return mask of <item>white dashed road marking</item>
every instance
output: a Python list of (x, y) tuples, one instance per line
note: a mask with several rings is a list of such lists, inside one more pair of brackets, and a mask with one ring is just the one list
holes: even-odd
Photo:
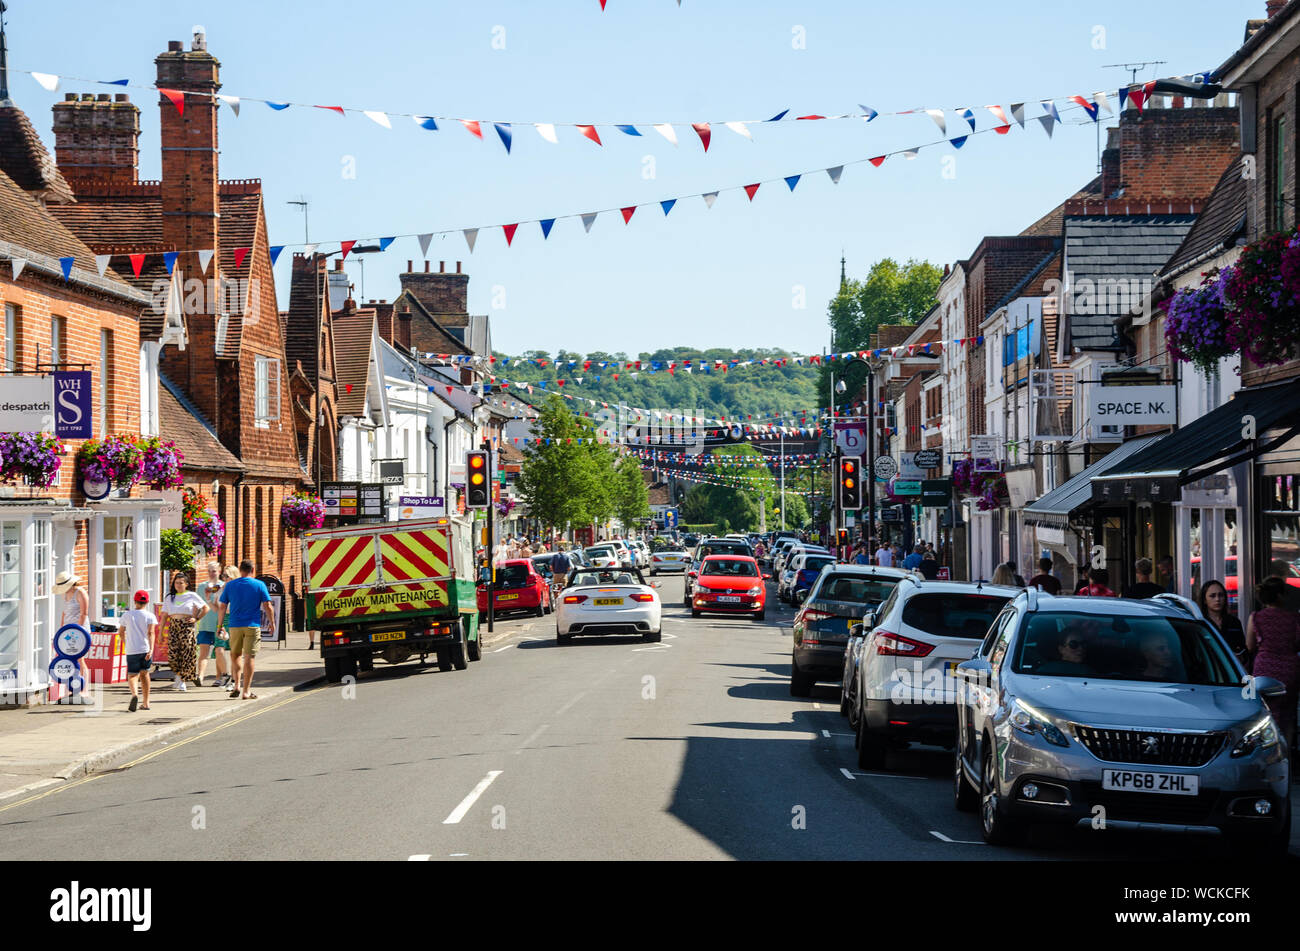
[(461, 821), (482, 794), (502, 772), (501, 770), (491, 770), (443, 822), (443, 824), (456, 824)]

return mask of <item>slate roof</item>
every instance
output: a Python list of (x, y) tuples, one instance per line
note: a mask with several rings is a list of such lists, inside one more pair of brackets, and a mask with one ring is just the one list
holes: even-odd
[(1241, 161), (1239, 157), (1233, 159), (1215, 187), (1202, 211), (1178, 248), (1162, 269), (1161, 277), (1172, 277), (1193, 266), (1201, 259), (1235, 245), (1237, 239), (1245, 234), (1248, 197), (1247, 181), (1241, 173)]
[(24, 191), (42, 193), (46, 201), (52, 204), (75, 201), (73, 191), (49, 154), (24, 111), (6, 99), (5, 105), (0, 105), (0, 168)]
[(291, 368), (299, 360), (305, 374), (315, 387), (317, 381), (319, 350), (317, 343), (317, 321), (323, 318), (328, 301), (327, 271), (317, 262), (317, 286), (314, 292), (312, 276), (313, 262), (311, 258), (296, 253), (292, 261), (289, 307), (282, 318), (287, 362)]
[(1070, 335), (1069, 348), (1104, 350), (1122, 349), (1123, 343), (1116, 343), (1115, 320), (1130, 308), (1139, 304), (1154, 282), (1156, 275), (1182, 242), (1195, 220), (1195, 215), (1103, 215), (1069, 216), (1064, 219), (1065, 251), (1064, 268), (1067, 274), (1071, 300), (1067, 301)]
[(187, 469), (226, 470), (244, 471), (244, 465), (218, 440), (214, 427), (174, 383), (160, 372), (159, 378), (162, 385), (159, 391), (160, 434), (162, 438), (173, 440), (184, 457), (182, 466)]
[(360, 309), (352, 313), (338, 312), (333, 318), (336, 370), (336, 405), (338, 416), (362, 416), (365, 411), (373, 333), (375, 326), (375, 316), (372, 310)]

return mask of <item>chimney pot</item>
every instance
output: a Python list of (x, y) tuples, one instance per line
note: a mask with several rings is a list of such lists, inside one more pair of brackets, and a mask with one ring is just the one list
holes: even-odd
[(456, 273), (458, 274), (462, 273), (462, 262), (458, 261), (456, 263)]
[(168, 52), (179, 52), (183, 51), (183, 42), (178, 40), (168, 42)]
[(334, 259), (334, 271), (342, 273), (343, 269), (343, 259)]
[(194, 51), (206, 51), (206, 38), (204, 26), (199, 25), (195, 25), (192, 29), (193, 36), (191, 49)]
[(65, 93), (65, 102), (74, 102), (78, 100), (78, 94), (74, 93)]
[(111, 101), (111, 95), (107, 93), (101, 93), (96, 96), (96, 101), (103, 102), (107, 102)]
[(94, 101), (95, 97), (95, 94), (89, 93), (83, 93), (80, 98), (82, 102)]
[(439, 273), (445, 273), (445, 261), (440, 261), (440, 268)]
[(424, 263), (424, 273), (429, 273), (430, 269), (430, 264), (427, 259)]
[(413, 261), (408, 258), (407, 265), (407, 273), (411, 273), (413, 269)]
[(129, 94), (125, 93), (117, 93), (114, 97), (114, 101), (119, 102), (130, 102)]

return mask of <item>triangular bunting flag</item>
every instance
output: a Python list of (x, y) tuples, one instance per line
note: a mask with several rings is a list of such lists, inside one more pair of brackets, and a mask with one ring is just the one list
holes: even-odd
[[(196, 251), (201, 273), (207, 273), (209, 265), (214, 255), (214, 251), (209, 249)], [(309, 255), (313, 253), (315, 249), (314, 247), (305, 248), (305, 254)]]
[[(386, 250), (395, 240), (395, 236), (388, 237), (381, 237), (379, 240), (379, 248), (381, 252)], [(278, 249), (273, 248), (272, 251), (278, 254)], [(273, 264), (274, 262), (274, 256), (273, 258)]]
[(169, 275), (173, 274), (174, 267), (178, 256), (178, 252), (165, 252), (163, 256), (166, 269)]
[(434, 117), (417, 115), (412, 117), (414, 122), (422, 128), (431, 131), (438, 131), (438, 127)]
[(95, 255), (96, 267), (99, 276), (103, 276), (111, 259), (112, 255), (104, 254), (104, 255)]
[(868, 160), (873, 166), (878, 167), (885, 161), (887, 156), (881, 155), (868, 159)]
[(464, 229), (463, 234), (467, 242), (470, 252), (473, 253), (478, 231), (477, 227), (469, 229)]
[(914, 148), (905, 150), (901, 153), (904, 158), (908, 160), (915, 159), (919, 153), (919, 149)]
[(229, 106), (234, 115), (238, 118), (240, 106), (240, 98), (236, 96), (217, 94), (217, 99)]
[(517, 223), (502, 226), (507, 241), (508, 247), (512, 245), (513, 238), (518, 226)]
[[(244, 260), (250, 249), (249, 247), (243, 247), (241, 248), (235, 248), (233, 252), (235, 267), (237, 269), (241, 268)], [(344, 253), (344, 257), (346, 257), (346, 250)]]
[(616, 125), (615, 128), (627, 135), (632, 136), (640, 137), (641, 133), (632, 125)]
[(146, 256), (144, 253), (137, 253), (128, 255), (134, 275), (139, 278)]
[(675, 146), (679, 143), (674, 129), (671, 124), (664, 123), (655, 125), (652, 127), (671, 143)]
[(859, 108), (863, 111), (862, 117), (865, 121), (869, 122), (878, 116), (878, 112), (874, 109), (865, 105), (859, 104)]
[(512, 133), (511, 128), (509, 123), (505, 123), (495, 122), (494, 127), (504, 146), (507, 152), (510, 153), (511, 149)]
[(825, 169), (833, 184), (838, 184), (841, 178), (844, 166), (842, 165), (832, 167)]
[(667, 216), (675, 204), (677, 199), (669, 199), (660, 202), (662, 208), (665, 216)]
[(793, 192), (801, 177), (801, 175), (794, 175), (786, 177), (784, 179), (790, 191)]
[(460, 119), (462, 125), (473, 135), (481, 140), (483, 137), (479, 121), (474, 120)]
[(603, 145), (597, 131), (593, 125), (577, 125), (578, 131), (584, 136), (598, 145)]
[(266, 101), (266, 105), (276, 111), (282, 111), (289, 108), (290, 103), (278, 103), (270, 101)]
[[(428, 257), (428, 250), (433, 234), (431, 233), (425, 233), (417, 236), (420, 245), (422, 256), (426, 258)], [(471, 244), (471, 252), (472, 250), (472, 242)]]
[(554, 217), (549, 219), (542, 219), (540, 222), (541, 229), (543, 233), (544, 239), (547, 239), (556, 219)]
[[(346, 260), (347, 255), (348, 255), (357, 242), (354, 240), (341, 241), (341, 246), (342, 260)], [(236, 267), (240, 267), (240, 259), (237, 251), (237, 258)]]
[(702, 194), (707, 207), (711, 209), (719, 193), (716, 191)]
[(1053, 133), (1054, 119), (1049, 115), (1045, 115), (1037, 118), (1042, 124), (1050, 139)]
[(390, 119), (387, 114), (381, 111), (362, 110), (363, 114), (377, 124), (388, 129), (392, 128)]
[(56, 75), (36, 72), (32, 72), (31, 76), (36, 81), (47, 91), (52, 92), (57, 91), (59, 84), (59, 77)]
[(727, 128), (740, 135), (752, 141), (752, 136), (747, 127), (746, 123), (737, 121), (731, 121), (723, 123)]
[(704, 151), (707, 153), (711, 138), (711, 131), (708, 123), (693, 123), (692, 127), (696, 132), (702, 142)]
[(743, 187), (751, 203), (760, 185), (760, 183), (754, 183)]
[(585, 232), (589, 233), (593, 224), (597, 217), (597, 213), (581, 214), (581, 219)]
[(769, 119), (764, 121), (769, 122), (777, 122), (782, 120), (788, 113), (790, 109), (785, 109), (780, 112)]
[(275, 266), (279, 256), (285, 246), (271, 246), (269, 249), (270, 257), (272, 266)]
[(628, 206), (620, 209), (625, 221), (625, 224), (630, 223), (630, 220), (634, 213), (637, 206)]
[(1097, 105), (1091, 102), (1081, 95), (1073, 95), (1068, 98), (1082, 107), (1094, 122), (1098, 121), (1099, 113), (1099, 109)]
[(924, 111), (936, 122), (942, 134), (946, 134), (946, 122), (943, 111), (938, 109), (928, 109)]
[(69, 279), (72, 268), (75, 262), (75, 257), (71, 256), (59, 257), (60, 265), (65, 282)]
[(176, 108), (179, 114), (183, 116), (184, 108), (184, 92), (175, 89), (159, 88), (159, 92), (171, 101)]
[(343, 108), (339, 106), (316, 105), (315, 108), (322, 109), (328, 111), (333, 111), (341, 116), (345, 116), (345, 112)]
[(1127, 87), (1120, 87), (1118, 90), (1119, 108), (1121, 112), (1124, 110), (1128, 96), (1128, 91)]
[(1054, 101), (1049, 99), (1039, 101), (1046, 112), (1056, 122), (1060, 122), (1059, 112), (1058, 111)]
[(972, 132), (976, 130), (976, 124), (973, 110), (967, 108), (961, 112), (962, 117), (966, 119), (970, 126)]
[(969, 136), (960, 136), (949, 140), (955, 149), (959, 149), (964, 145), (968, 137)]
[(1018, 103), (1011, 103), (1010, 107), (1012, 118), (1023, 128), (1025, 123), (1024, 102)]
[(1114, 114), (1109, 102), (1108, 95), (1104, 92), (1094, 92), (1094, 102), (1105, 111), (1107, 115)]
[(553, 124), (545, 123), (535, 123), (534, 126), (542, 138), (553, 144), (558, 144), (555, 128)]
[[(1000, 122), (1001, 126), (1009, 126), (1009, 121), (1004, 111), (1000, 105), (991, 105), (986, 107)], [(1000, 132), (999, 134), (1005, 134)]]

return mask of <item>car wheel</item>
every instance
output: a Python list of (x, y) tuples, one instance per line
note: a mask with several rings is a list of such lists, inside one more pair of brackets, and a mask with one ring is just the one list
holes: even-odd
[(452, 670), (453, 666), (450, 650), (444, 650), (437, 653), (437, 663), (439, 670), (444, 672)]
[(954, 806), (958, 812), (974, 813), (980, 804), (980, 793), (970, 785), (965, 776), (963, 765), (962, 751), (959, 743), (954, 755), (954, 767), (953, 784)]
[(341, 658), (337, 657), (326, 657), (324, 660), (325, 676), (328, 683), (337, 683), (341, 682), (343, 676), (342, 671)]
[(482, 655), (481, 640), (481, 631), (475, 639), (467, 642), (467, 653), (469, 661), (476, 662), (480, 660)]
[(697, 618), (701, 616), (701, 611), (697, 609), (692, 608), (691, 613), (692, 617)]
[(1020, 829), (1015, 822), (1006, 816), (998, 789), (995, 768), (995, 752), (994, 741), (987, 737), (982, 758), (980, 792), (981, 831), (986, 842), (992, 845), (1005, 845), (1015, 843), (1019, 838)]
[(841, 716), (851, 719), (850, 712), (852, 708), (851, 703), (852, 697), (849, 685), (851, 679), (842, 683), (841, 691), (840, 712)]
[(792, 655), (792, 666), (790, 688), (791, 696), (806, 697), (810, 696), (816, 679), (801, 671), (796, 658)]
[(857, 758), (858, 766), (863, 769), (879, 770), (885, 766), (886, 747), (883, 738), (867, 727), (865, 716), (859, 711), (856, 733), (857, 737)]
[(755, 613), (754, 620), (761, 621), (765, 620), (765, 608), (760, 610)]

